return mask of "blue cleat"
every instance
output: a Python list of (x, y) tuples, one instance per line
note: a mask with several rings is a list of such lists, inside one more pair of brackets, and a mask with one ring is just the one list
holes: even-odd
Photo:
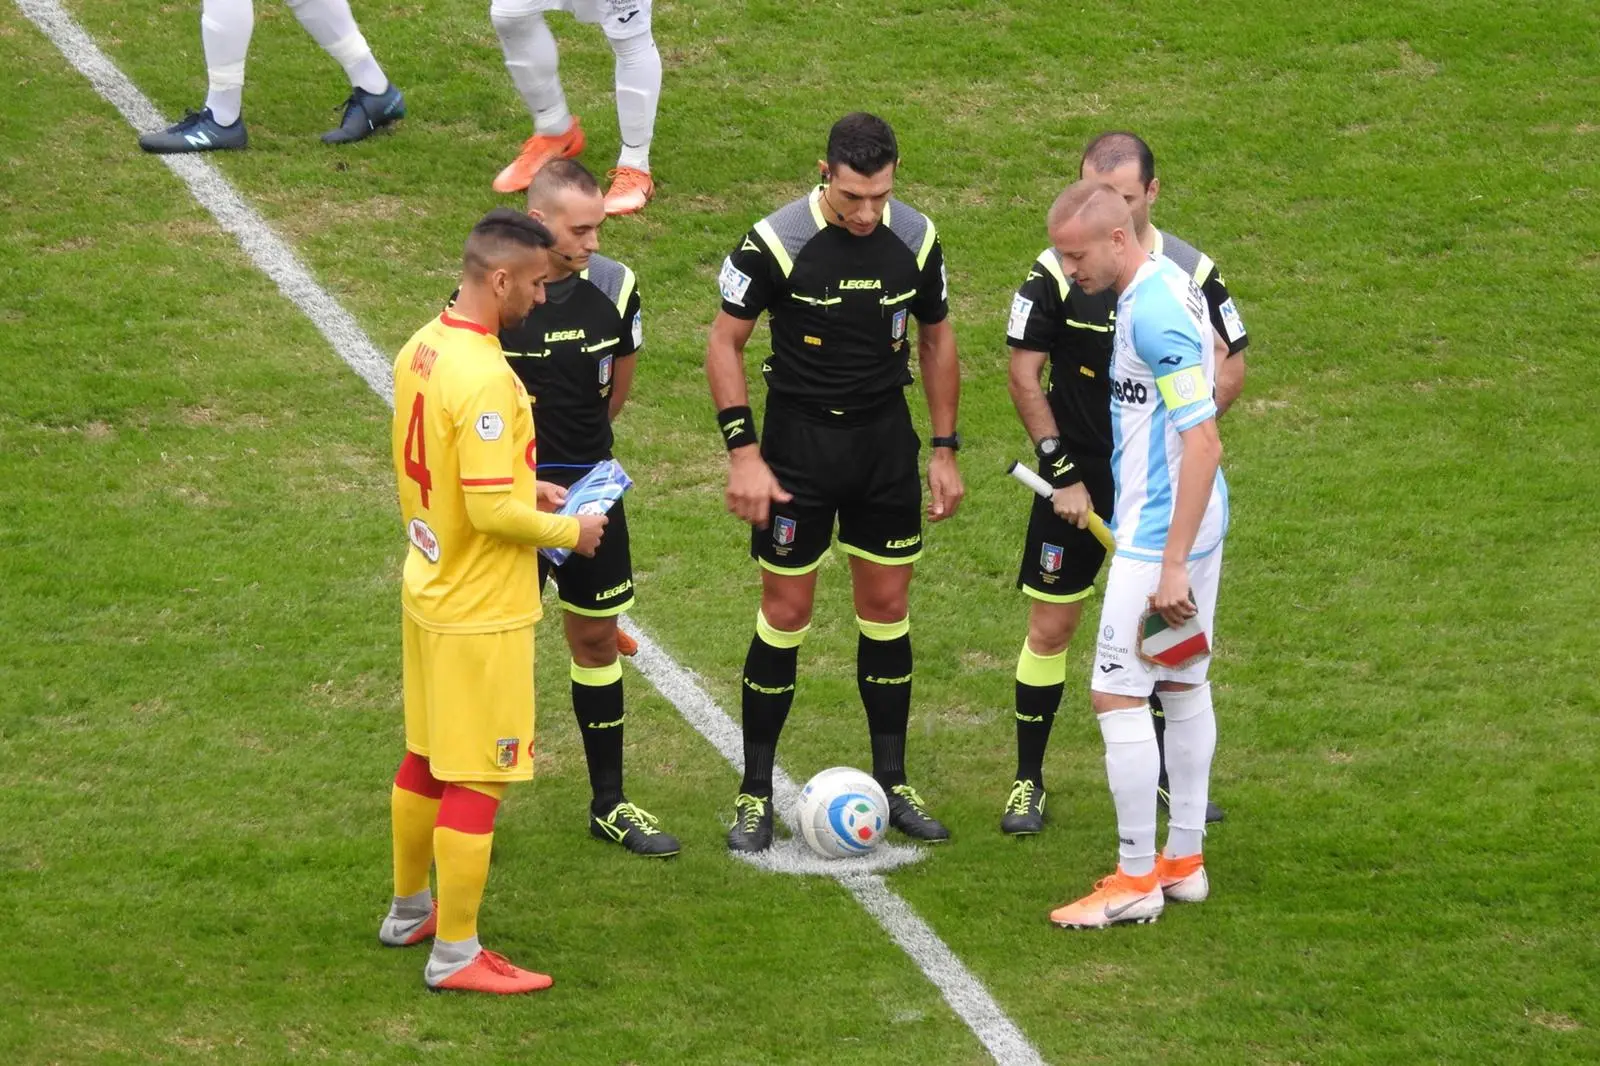
[(381, 94), (372, 94), (356, 86), (343, 105), (343, 117), (339, 127), (323, 134), (320, 140), (329, 144), (352, 143), (366, 138), (378, 129), (386, 126), (404, 117), (406, 112), (403, 94), (392, 84)]
[(138, 143), (144, 151), (157, 154), (171, 154), (212, 151), (226, 149), (244, 149), (249, 141), (241, 118), (230, 125), (224, 126), (216, 122), (210, 109), (205, 108), (199, 111), (187, 111), (183, 119), (163, 130), (141, 135)]

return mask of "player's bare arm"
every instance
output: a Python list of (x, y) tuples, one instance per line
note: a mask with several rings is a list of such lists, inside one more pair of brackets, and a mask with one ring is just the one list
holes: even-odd
[(608, 402), (608, 419), (615, 421), (625, 404), (630, 394), (635, 372), (637, 360), (635, 356), (631, 355), (615, 359), (612, 372), (612, 389)]
[(1180, 433), (1183, 454), (1170, 528), (1163, 555), (1161, 580), (1152, 605), (1170, 625), (1179, 625), (1197, 612), (1189, 598), (1190, 586), (1187, 561), (1206, 511), (1223, 450), (1213, 417)]
[(1219, 338), (1217, 342), (1217, 360), (1215, 394), (1215, 400), (1219, 419), (1242, 394), (1246, 375), (1246, 364), (1244, 351), (1229, 355), (1225, 344)]
[[(1013, 404), (1033, 443), (1060, 438), (1060, 431), (1041, 386), (1042, 375), (1048, 360), (1048, 354), (1011, 346), (1008, 377), (1008, 385)], [(1053, 491), (1052, 505), (1056, 514), (1082, 529), (1087, 528), (1093, 505), (1088, 488), (1080, 481)]]
[[(934, 437), (947, 437), (955, 434), (959, 401), (960, 371), (953, 328), (949, 318), (933, 324), (918, 323), (918, 357)], [(948, 448), (933, 448), (927, 472), (930, 499), (927, 513), (930, 521), (940, 521), (955, 515), (965, 492), (956, 462), (955, 450)]]
[[(756, 323), (719, 312), (711, 327), (705, 369), (715, 408), (719, 412), (748, 407), (748, 388), (743, 365), (744, 352)], [(760, 527), (767, 526), (772, 501), (786, 502), (792, 498), (779, 484), (760, 454), (759, 445), (753, 442), (729, 450), (729, 471), (725, 499), (728, 510), (747, 523)], [(753, 433), (754, 426), (724, 427)]]

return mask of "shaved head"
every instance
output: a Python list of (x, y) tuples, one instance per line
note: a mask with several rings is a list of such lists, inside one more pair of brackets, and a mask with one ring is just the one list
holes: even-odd
[(1112, 229), (1119, 227), (1131, 233), (1132, 217), (1123, 199), (1111, 186), (1095, 181), (1081, 180), (1069, 186), (1057, 197), (1047, 215), (1047, 230), (1053, 233), (1069, 222), (1079, 222), (1090, 236), (1100, 237), (1108, 235)]
[(1092, 180), (1080, 180), (1063, 191), (1052, 205), (1047, 216), (1047, 231), (1063, 267), (1085, 294), (1094, 294), (1116, 286), (1130, 267), (1137, 269), (1135, 259), (1143, 254), (1137, 241), (1132, 214), (1123, 197), (1111, 186)]
[(500, 328), (510, 328), (523, 321), (533, 307), (544, 301), (544, 282), (550, 267), (549, 252), (554, 240), (549, 230), (538, 221), (514, 209), (498, 208), (487, 213), (471, 230), (463, 251), (461, 284), (458, 302), (474, 320), (485, 323), (496, 319)]
[(601, 191), (597, 180), (589, 170), (576, 160), (560, 158), (545, 163), (535, 175), (527, 190), (529, 209), (547, 211), (556, 203), (561, 192), (571, 188), (586, 196), (599, 195)]

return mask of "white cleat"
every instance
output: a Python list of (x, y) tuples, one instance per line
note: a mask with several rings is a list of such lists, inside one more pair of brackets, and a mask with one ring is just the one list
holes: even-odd
[(1156, 861), (1156, 872), (1160, 887), (1166, 899), (1176, 902), (1189, 903), (1198, 903), (1206, 900), (1209, 894), (1209, 881), (1204, 865), (1202, 852), (1190, 856), (1171, 858), (1159, 856)]

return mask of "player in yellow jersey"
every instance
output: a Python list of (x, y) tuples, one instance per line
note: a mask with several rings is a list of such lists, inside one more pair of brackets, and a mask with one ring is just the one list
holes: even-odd
[[(406, 751), (391, 792), (395, 894), (378, 936), (385, 945), (406, 946), (434, 938), (424, 980), (429, 988), (511, 994), (548, 988), (552, 978), (519, 968), (479, 945), (476, 919), (488, 873), (494, 819), (507, 784), (532, 778), (534, 625), (540, 616), (536, 548), (565, 547), (592, 556), (606, 523), (605, 516), (564, 517), (538, 511), (535, 482), (536, 444), (529, 397), (501, 351), (497, 332), (518, 324), (543, 299), (553, 237), (542, 224), (514, 210), (496, 209), (476, 223), (466, 243), (459, 295), (453, 307), (415, 333), (396, 358), (392, 452), (408, 549), (403, 578), (403, 657)], [(429, 893), (429, 867), (437, 867), (438, 904)]]

